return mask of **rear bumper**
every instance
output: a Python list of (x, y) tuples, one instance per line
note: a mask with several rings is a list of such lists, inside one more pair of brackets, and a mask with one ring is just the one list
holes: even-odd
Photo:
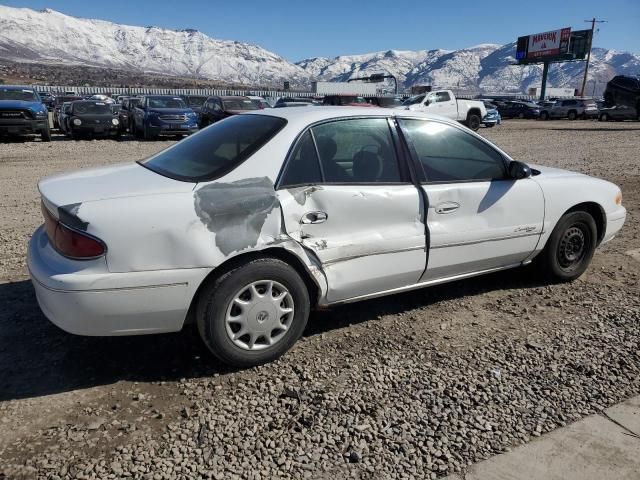
[(198, 287), (211, 270), (202, 268), (121, 273), (109, 273), (104, 258), (86, 261), (74, 261), (61, 256), (50, 245), (42, 226), (33, 235), (28, 248), (27, 263), (39, 306), (46, 317), (59, 328), (73, 334), (91, 336), (108, 336), (162, 333), (179, 331), (183, 326), (192, 300)]
[(47, 129), (48, 119), (36, 120), (12, 119), (0, 119), (0, 133), (9, 134), (38, 134)]

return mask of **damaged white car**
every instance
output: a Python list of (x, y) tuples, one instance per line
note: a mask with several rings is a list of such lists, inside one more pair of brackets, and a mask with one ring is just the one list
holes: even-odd
[(394, 293), (524, 265), (536, 258), (554, 280), (571, 281), (584, 273), (597, 246), (613, 238), (626, 220), (620, 189), (607, 181), (556, 169), (523, 164), (456, 122), (411, 111), (330, 107), (258, 111), (225, 119), (143, 161), (52, 177), (39, 182), (45, 223), (32, 236), (27, 261), (39, 303), (46, 316), (63, 330), (80, 335), (128, 335), (178, 331), (194, 320), (206, 345), (220, 360), (240, 367), (271, 361), (286, 352), (303, 333), (310, 309)]

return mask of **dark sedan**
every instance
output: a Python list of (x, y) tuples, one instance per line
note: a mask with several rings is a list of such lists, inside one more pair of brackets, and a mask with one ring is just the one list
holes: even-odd
[(218, 121), (227, 117), (241, 113), (245, 111), (260, 110), (259, 106), (246, 96), (213, 96), (208, 98), (202, 107), (199, 117), (199, 127), (203, 128)]
[(540, 109), (535, 105), (522, 102), (510, 101), (511, 102), (497, 103), (497, 108), (502, 118), (536, 119), (540, 116)]
[(70, 138), (86, 137), (117, 137), (120, 135), (119, 120), (114, 115), (110, 104), (103, 102), (92, 100), (76, 101), (71, 103), (69, 112), (67, 115), (66, 124)]
[(616, 106), (605, 108), (601, 108), (599, 111), (599, 115), (598, 117), (599, 121), (612, 121), (635, 120), (640, 120), (640, 113), (635, 108), (624, 105), (616, 105)]

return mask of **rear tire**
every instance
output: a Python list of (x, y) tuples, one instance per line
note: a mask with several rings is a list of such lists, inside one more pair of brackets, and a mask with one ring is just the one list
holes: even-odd
[(610, 120), (610, 118), (608, 114), (604, 113), (605, 114), (601, 114), (599, 118), (599, 121), (601, 121), (605, 122)]
[(520, 114), (519, 112), (518, 118), (521, 119), (525, 119), (525, 114), (521, 112)]
[(549, 118), (549, 116), (548, 112), (544, 111), (540, 114), (540, 119), (544, 121), (548, 120)]
[(474, 131), (477, 131), (480, 127), (481, 123), (481, 119), (479, 115), (472, 113), (468, 115), (467, 120), (467, 127)]
[(539, 259), (540, 265), (544, 273), (551, 281), (560, 282), (566, 282), (574, 280), (581, 276), (588, 267), (594, 253), (597, 242), (597, 230), (595, 222), (591, 215), (582, 211), (566, 213), (559, 221), (552, 233)]
[(235, 367), (245, 368), (273, 361), (288, 351), (301, 336), (306, 326), (310, 309), (309, 293), (304, 281), (293, 268), (283, 261), (272, 258), (257, 258), (237, 267), (208, 282), (200, 292), (197, 305), (196, 323), (201, 337), (207, 347), (220, 361)]
[(577, 112), (575, 111), (571, 111), (569, 112), (568, 113), (568, 119), (573, 121), (577, 119)]

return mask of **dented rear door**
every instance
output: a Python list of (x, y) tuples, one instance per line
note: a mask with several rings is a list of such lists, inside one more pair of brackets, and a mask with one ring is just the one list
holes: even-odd
[(313, 127), (301, 136), (290, 157), (278, 191), (287, 233), (315, 255), (326, 276), (328, 285), (327, 301), (330, 303), (415, 284), (424, 270), (426, 261), (424, 213), (421, 197), (415, 185), (411, 183), (395, 138), (386, 118), (359, 118), (332, 121)]

